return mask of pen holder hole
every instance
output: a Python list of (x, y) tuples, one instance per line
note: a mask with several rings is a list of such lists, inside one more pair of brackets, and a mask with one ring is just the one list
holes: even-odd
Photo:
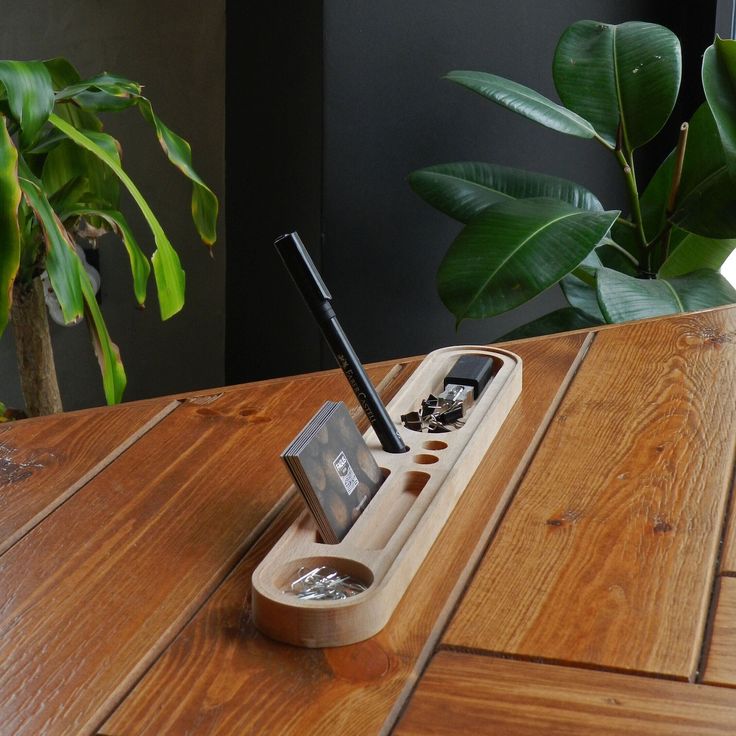
[(390, 504), (386, 504), (387, 512), (381, 516), (380, 523), (375, 522), (355, 530), (350, 539), (350, 544), (358, 548), (373, 550), (383, 549), (388, 543), (411, 509), (418, 496), (427, 484), (431, 477), (429, 473), (418, 471), (405, 471), (389, 482), (396, 485), (386, 489), (390, 494)]
[(414, 463), (425, 465), (437, 463), (439, 459), (436, 455), (428, 454), (418, 454), (413, 457)]
[(422, 444), (423, 448), (428, 450), (439, 451), (447, 448), (448, 444), (445, 442), (437, 440), (430, 440), (432, 441), (427, 441)]

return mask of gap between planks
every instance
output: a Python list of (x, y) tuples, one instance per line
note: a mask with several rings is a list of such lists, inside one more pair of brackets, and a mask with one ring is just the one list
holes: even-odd
[(620, 667), (609, 667), (602, 665), (559, 658), (540, 657), (472, 647), (448, 644), (441, 644), (438, 651), (487, 657), (493, 659), (499, 659), (563, 667), (580, 670), (603, 672), (649, 678), (649, 679), (692, 684), (680, 677), (636, 669), (628, 669)]
[[(234, 553), (217, 578), (203, 593), (197, 603), (188, 610), (186, 615), (174, 622), (159, 640), (159, 646), (152, 648), (149, 657), (143, 658), (129, 674), (121, 688), (114, 692), (100, 712), (98, 724), (91, 729), (96, 736), (106, 736), (102, 729), (104, 724), (135, 688), (145, 675), (165, 653), (171, 643), (208, 602), (222, 584), (233, 572), (252, 548), (266, 535), (290, 502), (299, 492), (293, 484), (284, 493), (253, 529)], [(395, 363), (376, 385), (376, 389), (383, 401), (387, 403), (413, 371), (416, 365), (408, 362)], [(210, 397), (199, 393), (186, 399), (176, 401), (177, 405), (184, 403), (213, 403), (226, 392), (220, 392), (211, 397), (211, 401), (206, 400)], [(360, 407), (355, 405), (349, 414), (364, 431), (368, 427), (368, 422)]]
[(712, 639), (714, 624), (720, 593), (720, 578), (736, 576), (735, 572), (721, 572), (720, 569), (729, 530), (734, 521), (731, 517), (735, 510), (734, 497), (734, 490), (736, 483), (736, 448), (735, 446), (731, 464), (732, 466), (730, 489), (727, 501), (725, 505), (721, 528), (720, 542), (713, 569), (712, 576), (711, 594), (708, 612), (701, 638), (700, 654), (694, 680), (698, 683), (702, 683), (705, 672)]
[(129, 449), (141, 438), (177, 409), (183, 403), (178, 400), (172, 400), (155, 415), (129, 435), (106, 456), (77, 480), (45, 507), (8, 537), (0, 542), (0, 557), (30, 532), (41, 523)]
[(408, 706), (415, 691), (435, 651), (445, 649), (445, 646), (436, 647), (461, 602), (464, 591), (477, 570), (487, 550), (492, 543), (502, 523), (558, 409), (569, 390), (596, 336), (596, 332), (588, 332), (578, 352), (537, 430), (526, 452), (521, 459), (513, 476), (509, 481), (510, 490), (506, 498), (501, 499), (499, 516), (491, 519), (470, 555), (466, 566), (439, 614), (435, 625), (418, 656), (412, 677), (408, 678), (405, 686), (399, 694), (380, 731), (380, 736), (388, 736), (394, 729)]

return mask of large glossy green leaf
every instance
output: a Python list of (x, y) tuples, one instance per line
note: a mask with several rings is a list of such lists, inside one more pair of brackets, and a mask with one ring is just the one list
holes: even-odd
[(610, 269), (603, 268), (598, 271), (597, 286), (598, 301), (608, 322), (620, 322), (708, 308), (736, 302), (736, 291), (727, 280), (715, 271), (700, 270), (679, 278), (658, 279), (639, 279), (630, 277)]
[(501, 202), (486, 209), (469, 222), (453, 243), (440, 266), (438, 274), (438, 289), (441, 298), (459, 322), (466, 318), (480, 318), (502, 313), (527, 301), (554, 284), (575, 268), (606, 234), (617, 216), (618, 212), (592, 212), (577, 209), (566, 203), (547, 199), (522, 199)]
[(93, 346), (99, 362), (103, 380), (103, 387), (108, 405), (120, 403), (126, 384), (126, 376), (118, 348), (111, 340), (102, 315), (96, 300), (95, 292), (88, 275), (80, 260), (75, 254), (76, 275), (85, 300), (85, 311), (92, 338)]
[(584, 20), (571, 25), (563, 34), (556, 49), (553, 66), (553, 75), (557, 91), (565, 105), (590, 122), (597, 132), (611, 145), (616, 143), (619, 121), (622, 127), (623, 142), (627, 150), (637, 148), (653, 138), (667, 121), (676, 101), (681, 77), (681, 57), (679, 41), (672, 32), (661, 26), (639, 22), (630, 22), (614, 25)]
[(138, 302), (141, 306), (145, 305), (147, 284), (151, 269), (148, 260), (140, 248), (130, 227), (122, 213), (118, 211), (78, 207), (68, 210), (64, 210), (63, 218), (78, 216), (89, 218), (100, 218), (109, 224), (111, 231), (115, 232), (121, 239), (128, 254), (133, 278), (135, 295)]
[(600, 323), (605, 321), (597, 300), (596, 289), (572, 273), (564, 277), (560, 282), (563, 293), (570, 305), (590, 319)]
[(432, 166), (416, 171), (409, 175), (409, 182), (414, 191), (431, 205), (460, 222), (466, 223), (486, 207), (509, 198), (546, 197), (565, 201), (578, 208), (599, 211), (603, 210), (601, 203), (590, 191), (575, 183), (561, 178), (508, 167), (478, 162), (459, 162)]
[(52, 124), (67, 135), (70, 139), (96, 156), (114, 172), (128, 190), (144, 216), (153, 234), (156, 245), (152, 260), (162, 319), (167, 319), (180, 311), (184, 304), (185, 275), (180, 263), (179, 258), (150, 207), (136, 186), (115, 159), (86, 133), (77, 130), (53, 113), (49, 119)]
[(216, 239), (216, 227), (219, 204), (217, 198), (192, 167), (191, 149), (188, 142), (169, 129), (155, 114), (150, 102), (144, 98), (140, 98), (138, 106), (144, 118), (154, 126), (159, 143), (172, 164), (191, 180), (193, 184), (191, 206), (192, 217), (198, 232), (203, 242), (210, 246), (214, 244)]
[(687, 147), (675, 210), (670, 219), (675, 225), (690, 232), (712, 238), (727, 238), (736, 237), (736, 188), (730, 178), (717, 126), (708, 105), (703, 103), (690, 120)]
[(21, 245), (18, 212), (21, 199), (21, 192), (17, 175), (18, 153), (9, 135), (5, 117), (0, 115), (0, 337), (8, 323), (11, 308), (13, 287), (20, 265)]
[(493, 342), (500, 342), (534, 337), (596, 326), (602, 324), (602, 321), (590, 319), (588, 315), (582, 313), (571, 307), (565, 307), (542, 316), (510, 331), (497, 339)]
[(658, 276), (665, 278), (680, 276), (697, 270), (706, 269), (718, 271), (727, 258), (736, 247), (736, 239), (714, 239), (692, 234), (674, 227), (670, 243), (670, 253), (658, 271)]
[(52, 110), (54, 101), (52, 81), (46, 66), (40, 61), (7, 61), (0, 61), (0, 82), (5, 88), (11, 114), (20, 127), (20, 143), (22, 147), (28, 146), (40, 131)]
[(707, 101), (715, 120), (725, 154), (726, 164), (732, 179), (736, 180), (736, 40), (725, 40), (717, 37), (713, 45), (707, 49), (703, 57), (702, 74), (703, 87)]
[(547, 127), (563, 133), (583, 138), (593, 138), (597, 134), (593, 127), (586, 119), (525, 86), (504, 78), (489, 73), (470, 71), (452, 71), (445, 78), (469, 89), (498, 104)]
[(73, 244), (69, 235), (51, 206), (41, 186), (41, 182), (35, 177), (21, 157), (19, 161), (19, 183), (24, 196), (42, 227), (46, 244), (46, 267), (53, 288), (62, 310), (65, 321), (69, 324), (77, 322), (82, 316), (84, 307), (82, 293), (76, 265), (78, 260)]

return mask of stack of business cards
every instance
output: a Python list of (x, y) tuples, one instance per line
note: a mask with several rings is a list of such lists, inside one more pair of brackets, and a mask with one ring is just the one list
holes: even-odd
[(383, 482), (383, 475), (343, 403), (327, 401), (281, 455), (313, 515), (324, 541), (328, 543), (336, 543), (342, 540)]

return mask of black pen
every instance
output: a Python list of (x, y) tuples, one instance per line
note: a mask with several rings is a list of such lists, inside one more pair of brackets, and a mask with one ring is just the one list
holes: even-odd
[(286, 267), (319, 325), (326, 341), (343, 371), (361, 406), (372, 426), (384, 450), (393, 453), (403, 453), (408, 449), (384, 406), (338, 321), (331, 304), (332, 297), (298, 235), (294, 232), (280, 236), (274, 244)]

